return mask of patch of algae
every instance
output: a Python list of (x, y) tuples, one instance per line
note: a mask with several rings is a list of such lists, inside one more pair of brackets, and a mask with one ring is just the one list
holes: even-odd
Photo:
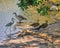
[[(40, 24), (45, 23), (46, 20), (48, 20), (48, 24), (54, 23), (54, 21), (55, 19), (50, 16), (51, 14), (50, 12), (49, 15), (43, 16), (40, 15), (36, 10), (37, 7), (31, 6), (30, 5), (28, 9), (23, 11), (25, 16), (28, 17), (26, 18), (32, 22), (32, 23), (37, 21), (38, 19)], [(57, 15), (57, 19), (59, 19), (60, 17), (60, 15), (58, 15), (59, 13)], [(52, 12), (53, 15), (55, 12)], [(38, 8), (39, 8), (39, 7), (38, 6)], [(57, 12), (56, 11), (56, 13), (57, 13)]]

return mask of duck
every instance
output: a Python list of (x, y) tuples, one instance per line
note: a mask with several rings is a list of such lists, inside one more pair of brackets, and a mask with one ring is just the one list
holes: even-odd
[(39, 20), (37, 20), (37, 22), (32, 23), (30, 26), (36, 27), (40, 25)]
[(40, 30), (42, 28), (46, 28), (48, 25), (48, 21), (46, 19), (46, 22), (41, 25), (37, 28), (33, 29), (36, 30)]

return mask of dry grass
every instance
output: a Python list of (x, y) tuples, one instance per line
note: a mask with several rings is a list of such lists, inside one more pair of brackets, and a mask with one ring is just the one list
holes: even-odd
[(49, 14), (45, 16), (41, 16), (36, 10), (37, 7), (31, 6), (29, 6), (29, 8), (27, 10), (23, 11), (25, 16), (28, 17), (26, 18), (32, 22), (37, 22), (35, 21), (39, 20), (40, 24), (44, 23), (47, 19), (49, 24), (52, 23), (56, 22), (55, 21), (55, 20), (52, 16), (51, 18), (51, 14), (55, 14), (56, 12), (57, 16), (54, 18), (59, 19), (60, 19), (60, 14), (59, 16), (60, 12), (54, 11), (47, 13)]

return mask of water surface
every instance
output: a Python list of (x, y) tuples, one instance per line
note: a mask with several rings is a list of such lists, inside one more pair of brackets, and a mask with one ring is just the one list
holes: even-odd
[[(16, 4), (18, 1), (19, 0), (0, 0), (0, 41), (6, 38), (4, 37), (6, 36), (4, 32), (6, 29), (5, 25), (10, 22), (12, 17), (13, 17), (15, 16), (11, 13), (16, 12), (17, 12), (17, 13), (22, 15), (22, 12), (21, 11)], [(6, 31), (9, 32), (9, 31), (10, 30)]]

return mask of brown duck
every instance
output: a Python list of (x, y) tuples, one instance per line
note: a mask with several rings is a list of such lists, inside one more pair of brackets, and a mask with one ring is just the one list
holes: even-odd
[(46, 19), (46, 22), (38, 27), (38, 28), (33, 29), (35, 30), (39, 30), (41, 28), (46, 28), (48, 25), (48, 21)]

